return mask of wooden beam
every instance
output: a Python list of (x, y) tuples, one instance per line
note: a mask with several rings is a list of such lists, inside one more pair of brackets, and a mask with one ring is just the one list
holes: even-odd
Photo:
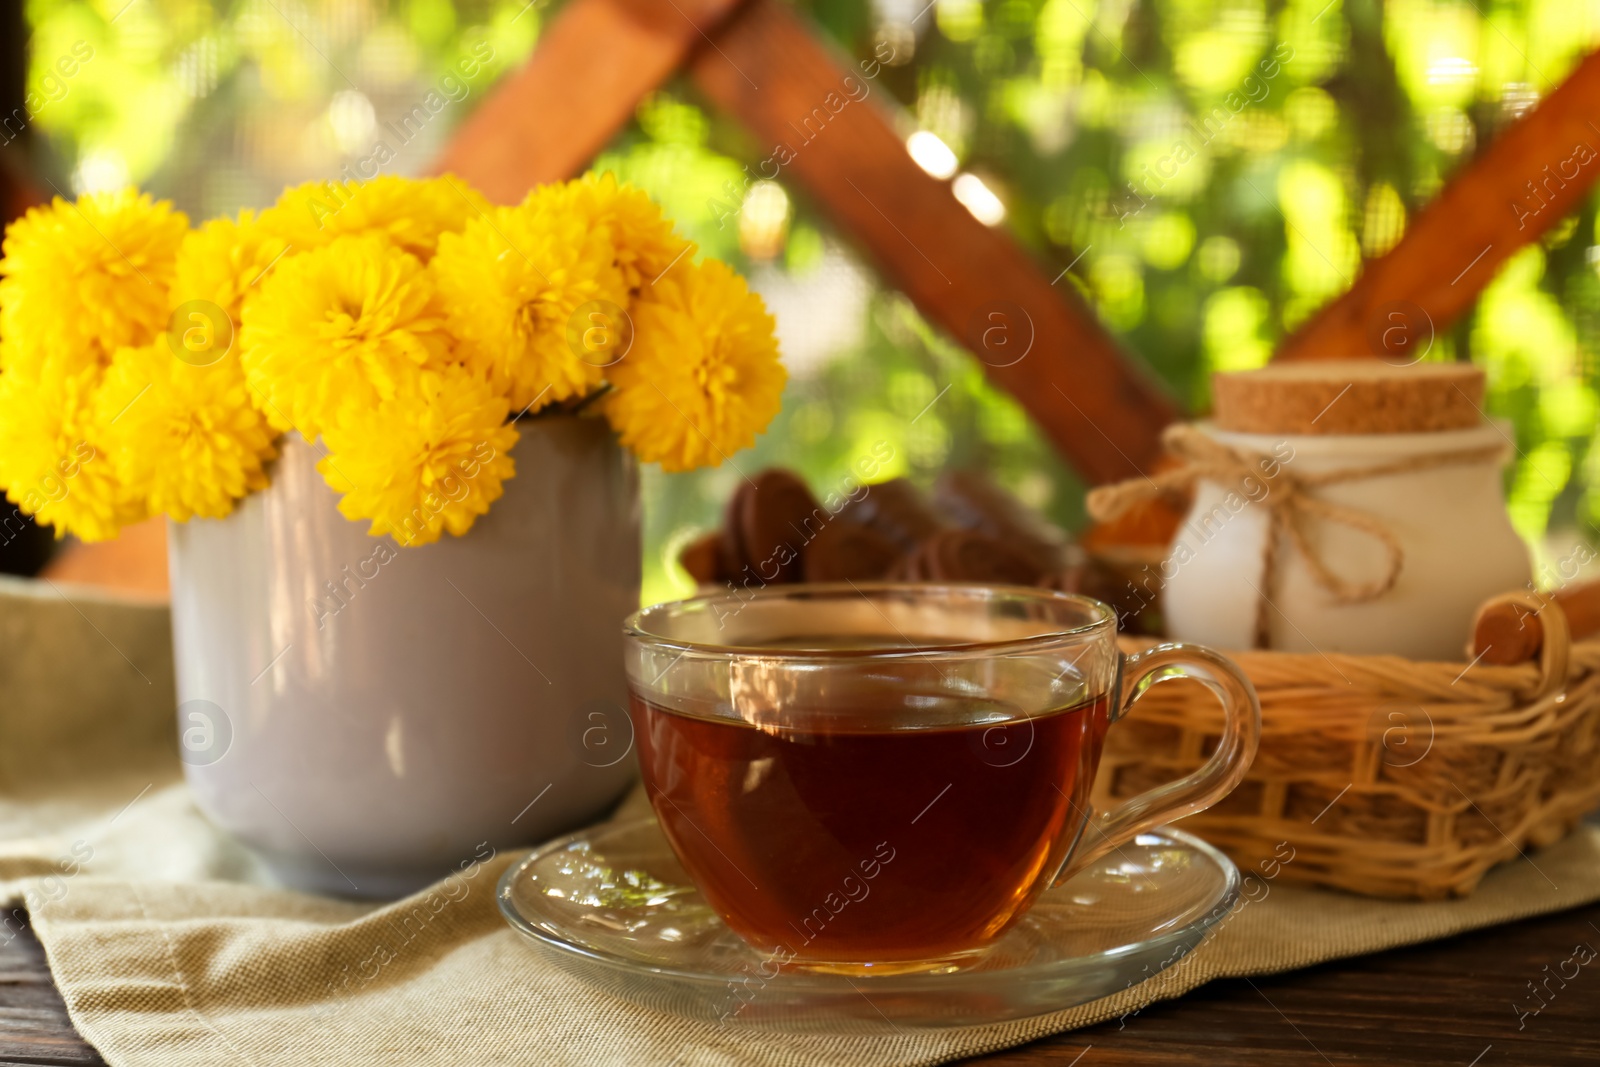
[(1004, 230), (983, 225), (954, 197), (950, 182), (934, 179), (913, 162), (865, 66), (850, 64), (822, 45), (803, 21), (778, 0), (751, 0), (716, 34), (715, 47), (700, 47), (690, 59), (690, 75), (713, 102), (745, 123), (773, 155), (749, 171), (800, 182), (927, 316), (975, 351), (991, 380), (1012, 393), (1082, 474), (1095, 483), (1127, 478), (1149, 468), (1160, 455), (1159, 432), (1179, 415), (1176, 405), (1124, 352), (1068, 283), (1056, 285)]
[(1386, 255), (1367, 264), (1351, 289), (1319, 310), (1280, 346), (1276, 359), (1409, 357), (1463, 314), (1510, 256), (1535, 240), (1579, 205), (1600, 175), (1600, 52), (1586, 57), (1564, 83), (1495, 140), (1473, 162), (1455, 175), (1436, 199), (1415, 217), (1401, 241)]
[(461, 126), (430, 170), (434, 173), (453, 172), (479, 188), (492, 202), (515, 203), (536, 183), (564, 179), (580, 172), (630, 118), (641, 100), (678, 69), (691, 49), (708, 41), (708, 34), (744, 0), (573, 0), (544, 32), (529, 62), (519, 71), (507, 77)]

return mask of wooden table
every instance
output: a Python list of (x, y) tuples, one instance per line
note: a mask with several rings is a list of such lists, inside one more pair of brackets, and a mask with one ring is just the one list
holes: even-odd
[[(988, 1057), (982, 1062), (1017, 1067), (1150, 1067), (1360, 1064), (1399, 1067), (1422, 1064), (1461, 1067), (1600, 1065), (1600, 958), (1585, 966), (1563, 988), (1552, 979), (1544, 1010), (1519, 1022), (1512, 1005), (1533, 1006), (1527, 982), (1544, 980), (1583, 942), (1600, 952), (1600, 903), (1569, 912), (1274, 977), (1213, 982), (1175, 1001), (1150, 1006), (1131, 1019), (1053, 1037)], [(41, 946), (27, 930), (0, 948), (0, 1065), (91, 1065), (105, 1062), (75, 1032), (48, 972)]]

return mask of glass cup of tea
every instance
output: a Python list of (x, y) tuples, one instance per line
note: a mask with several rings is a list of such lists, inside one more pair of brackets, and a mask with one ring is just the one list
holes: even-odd
[[(1125, 658), (1117, 649), (1115, 611), (1092, 598), (1029, 588), (956, 584), (849, 583), (775, 586), (752, 592), (714, 594), (646, 608), (625, 622), (626, 661), (637, 750), (648, 795), (664, 835), (695, 884), (730, 928), (778, 964), (848, 975), (949, 970), (977, 961), (1044, 892), (1151, 827), (1205, 809), (1229, 793), (1245, 775), (1259, 743), (1260, 710), (1252, 684), (1231, 661), (1204, 647), (1169, 643)], [(1221, 743), (1201, 769), (1096, 814), (1089, 798), (1106, 731), (1152, 683), (1191, 678), (1214, 692), (1222, 707)]]

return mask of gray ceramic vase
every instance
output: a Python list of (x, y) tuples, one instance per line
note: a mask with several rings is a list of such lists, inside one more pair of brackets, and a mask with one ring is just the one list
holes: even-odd
[(524, 420), (505, 493), (465, 536), (405, 549), (343, 518), (315, 465), (319, 454), (295, 434), (286, 438), (268, 490), (249, 496), (229, 518), (171, 525), (170, 560), (181, 752), (197, 803), (213, 821), (253, 848), (290, 887), (345, 895), (391, 897), (413, 890), (494, 850), (536, 842), (595, 819), (620, 797), (636, 774), (621, 655), (621, 622), (638, 604), (641, 558), (636, 468), (601, 420), (560, 416)]

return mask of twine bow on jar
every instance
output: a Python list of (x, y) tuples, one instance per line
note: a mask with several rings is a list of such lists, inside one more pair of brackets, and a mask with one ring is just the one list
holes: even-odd
[[(1340, 604), (1365, 603), (1392, 590), (1404, 566), (1404, 549), (1398, 536), (1379, 518), (1369, 512), (1323, 500), (1314, 491), (1332, 485), (1451, 466), (1471, 465), (1495, 460), (1505, 451), (1502, 445), (1452, 452), (1438, 452), (1359, 467), (1303, 474), (1290, 473), (1285, 460), (1226, 445), (1191, 424), (1175, 424), (1166, 428), (1161, 439), (1168, 453), (1183, 463), (1180, 467), (1092, 490), (1087, 497), (1087, 511), (1098, 522), (1112, 521), (1137, 504), (1169, 492), (1188, 489), (1201, 479), (1226, 487), (1241, 487), (1251, 478), (1266, 484), (1268, 493), (1254, 501), (1268, 508), (1269, 526), (1265, 542), (1255, 625), (1254, 647), (1270, 648), (1270, 595), (1279, 564), (1279, 541), (1284, 538), (1302, 558), (1314, 582)], [(1352, 528), (1373, 537), (1383, 547), (1384, 567), (1379, 577), (1369, 581), (1353, 581), (1333, 572), (1307, 539), (1307, 521), (1312, 518)]]

